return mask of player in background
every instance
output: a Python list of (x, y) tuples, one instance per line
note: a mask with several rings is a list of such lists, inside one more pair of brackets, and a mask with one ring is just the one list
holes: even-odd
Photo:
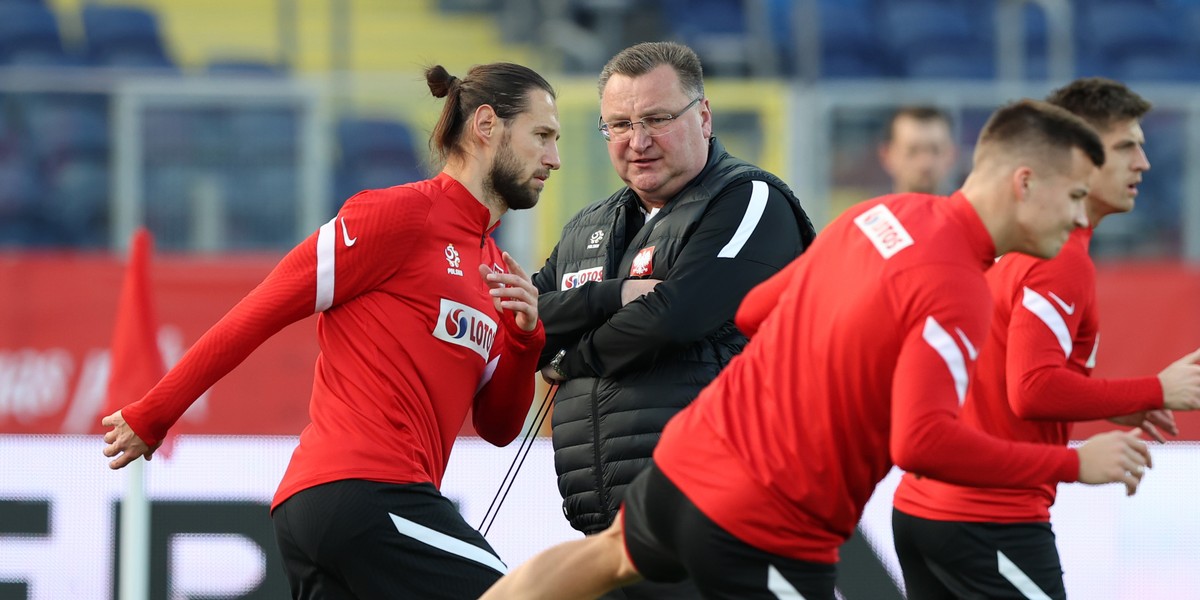
[[(1095, 292), (1095, 266), (1087, 251), (1095, 229), (1106, 216), (1132, 211), (1144, 171), (1150, 170), (1140, 121), (1152, 105), (1121, 83), (1103, 78), (1084, 78), (1053, 92), (1047, 100), (1085, 119), (1100, 133), (1106, 154), (1105, 164), (1093, 179), (1085, 204), (1090, 226), (1075, 231), (1058, 257), (1047, 260), (1021, 254), (1005, 254), (986, 275), (995, 310), (986, 340), (979, 350), (977, 377), (968, 394), (960, 419), (969, 426), (1002, 439), (1065, 446), (1070, 438), (1071, 422), (1106, 418), (1120, 424), (1140, 427), (1159, 441), (1165, 441), (1157, 428), (1176, 434), (1171, 411), (1200, 409), (1200, 350), (1183, 357), (1154, 376), (1126, 379), (1097, 379), (1089, 377), (1097, 359), (1100, 337)], [(906, 473), (894, 497), (893, 530), (909, 599), (974, 598), (1066, 598), (1063, 573), (1049, 518), (1057, 487), (1052, 481), (1033, 488), (967, 487)]]
[(476, 598), (507, 569), (492, 549), (438, 490), (454, 442), (469, 409), (478, 435), (499, 446), (518, 435), (532, 400), (537, 359), (545, 338), (537, 313), (537, 291), (519, 265), (490, 237), (505, 211), (534, 207), (551, 171), (559, 168), (556, 92), (538, 73), (517, 64), (495, 63), (473, 67), (462, 80), (437, 65), (426, 70), (427, 86), (446, 103), (429, 142), (445, 166), (433, 179), (358, 194), (348, 200), (334, 218), (285, 256), (263, 282), (213, 326), (145, 397), (103, 419), (110, 467), (117, 470), (143, 455), (148, 461), (168, 430), (197, 397), (246, 358), (261, 343), (287, 325), (316, 313), (320, 353), (316, 362), (310, 417), (270, 507), (293, 598)]
[(893, 193), (912, 193), (935, 194), (943, 193), (949, 181), (957, 159), (957, 148), (953, 136), (953, 127), (950, 116), (943, 110), (934, 106), (910, 105), (901, 107), (893, 112), (884, 131), (883, 139), (878, 148), (880, 164), (891, 179)]
[(853, 207), (825, 229), (807, 252), (783, 271), (752, 290), (738, 310), (737, 324), (752, 340), (696, 401), (668, 424), (654, 455), (654, 464), (631, 484), (617, 522), (602, 534), (552, 548), (506, 576), (483, 598), (556, 599), (587, 598), (643, 578), (668, 581), (690, 576), (707, 598), (779, 598), (833, 599), (839, 546), (850, 536), (874, 488), (894, 464), (910, 471), (970, 485), (1031, 486), (1059, 481), (1122, 482), (1132, 494), (1150, 457), (1135, 432), (1111, 432), (1097, 436), (1079, 449), (1000, 440), (963, 426), (956, 418), (992, 313), (984, 272), (999, 254), (1018, 250), (1044, 257), (1055, 256), (1075, 228), (1087, 225), (1082, 202), (1105, 153), (1093, 128), (1063, 109), (1028, 99), (996, 110), (979, 137), (972, 171), (961, 189), (948, 198), (916, 194), (884, 196)]

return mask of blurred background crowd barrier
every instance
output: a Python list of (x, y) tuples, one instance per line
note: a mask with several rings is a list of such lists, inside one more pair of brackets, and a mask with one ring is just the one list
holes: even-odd
[[(508, 59), (540, 70), (559, 90), (562, 168), (551, 177), (537, 209), (507, 214), (497, 236), (528, 270), (540, 266), (570, 214), (619, 187), (598, 131), (596, 76), (611, 54), (636, 41), (674, 39), (695, 47), (704, 62), (716, 133), (733, 153), (780, 175), (795, 190), (819, 228), (853, 203), (890, 190), (875, 151), (890, 111), (903, 104), (935, 104), (950, 113), (960, 151), (949, 192), (967, 173), (974, 139), (993, 108), (1019, 97), (1041, 97), (1076, 76), (1101, 75), (1125, 81), (1156, 105), (1143, 124), (1150, 163), (1134, 213), (1108, 218), (1093, 239), (1104, 331), (1098, 376), (1151, 374), (1200, 342), (1200, 154), (1200, 0), (0, 0), (0, 451), (30, 465), (0, 474), (0, 598), (110, 598), (116, 571), (114, 538), (120, 476), (106, 471), (97, 431), (108, 372), (108, 348), (127, 243), (133, 230), (145, 225), (158, 242), (151, 275), (160, 318), (159, 347), (168, 365), (270, 270), (282, 254), (332, 217), (345, 199), (360, 190), (416, 181), (431, 175), (426, 140), (442, 104), (425, 88), (422, 66), (439, 63), (461, 77), (471, 65)], [(312, 318), (285, 329), (199, 401), (180, 423), (180, 460), (155, 461), (147, 473), (156, 541), (173, 563), (152, 564), (152, 598), (275, 598), (284, 594), (264, 511), (303, 424), (316, 348)], [(1060, 530), (1069, 591), (1076, 597), (1183, 597), (1200, 587), (1193, 568), (1173, 560), (1200, 552), (1200, 519), (1183, 518), (1182, 498), (1194, 497), (1200, 420), (1189, 416), (1139, 496), (1111, 504), (1116, 489), (1065, 491)], [(547, 442), (540, 441), (490, 539), (512, 565), (549, 543), (573, 536), (560, 518)], [(473, 522), (499, 482), (491, 480), (515, 449), (487, 449), (468, 439), (450, 470), (451, 492)], [(892, 579), (885, 492), (863, 526), (877, 556), (843, 567), (844, 598), (891, 597), (854, 589), (854, 582)], [(1117, 588), (1116, 576), (1144, 559), (1166, 589)], [(1086, 423), (1076, 431), (1079, 439), (1106, 426)]]

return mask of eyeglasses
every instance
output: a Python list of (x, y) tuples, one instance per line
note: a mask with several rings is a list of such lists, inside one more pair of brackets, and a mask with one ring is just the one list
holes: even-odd
[(704, 98), (696, 98), (681, 110), (674, 114), (663, 114), (646, 116), (637, 121), (625, 120), (610, 122), (604, 122), (601, 116), (598, 125), (598, 129), (607, 142), (625, 141), (632, 137), (634, 125), (640, 124), (647, 135), (652, 136), (657, 136), (669, 133), (674, 120), (686, 112)]

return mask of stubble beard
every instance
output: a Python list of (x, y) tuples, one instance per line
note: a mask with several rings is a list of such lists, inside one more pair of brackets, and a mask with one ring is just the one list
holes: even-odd
[(522, 183), (521, 165), (506, 142), (498, 152), (484, 183), (486, 193), (495, 197), (504, 202), (508, 209), (515, 210), (529, 209), (535, 206), (539, 200), (540, 190), (535, 190), (526, 183)]

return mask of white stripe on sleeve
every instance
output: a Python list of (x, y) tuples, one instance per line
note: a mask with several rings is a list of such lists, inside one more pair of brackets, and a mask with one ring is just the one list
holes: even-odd
[(954, 380), (959, 406), (963, 404), (968, 384), (968, 373), (963, 355), (961, 350), (952, 337), (932, 316), (928, 316), (923, 331), (923, 339), (939, 354), (946, 364)]
[(1069, 357), (1073, 349), (1073, 345), (1070, 333), (1064, 319), (1047, 298), (1025, 286), (1022, 301), (1022, 305), (1040, 319), (1056, 337), (1064, 353), (1065, 357)]
[(389, 514), (399, 533), (430, 546), (491, 568), (502, 574), (507, 574), (508, 570), (505, 564), (496, 556), (486, 550), (393, 514)]
[(476, 394), (489, 383), (494, 374), (501, 356), (497, 356), (487, 363), (481, 376), (480, 382), (477, 384)]
[(334, 297), (335, 260), (334, 258), (336, 241), (335, 217), (319, 228), (316, 244), (317, 263), (316, 270), (316, 293), (315, 312), (319, 313), (331, 307)]
[(717, 258), (735, 258), (753, 233), (765, 210), (769, 192), (767, 184), (762, 181), (754, 180), (752, 184), (752, 193), (745, 213), (731, 240), (719, 251)]

